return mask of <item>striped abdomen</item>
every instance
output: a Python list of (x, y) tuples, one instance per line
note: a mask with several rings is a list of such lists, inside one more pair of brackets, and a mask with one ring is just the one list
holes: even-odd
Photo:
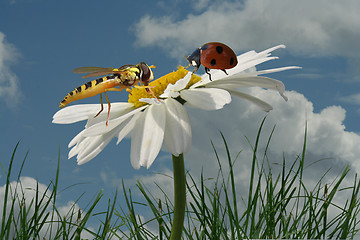
[(89, 97), (91, 97), (104, 92), (106, 89), (111, 88), (118, 86), (121, 82), (117, 76), (113, 75), (111, 76), (107, 76), (90, 81), (76, 88), (72, 91), (68, 93), (60, 103), (59, 107), (61, 108), (64, 107), (71, 102)]

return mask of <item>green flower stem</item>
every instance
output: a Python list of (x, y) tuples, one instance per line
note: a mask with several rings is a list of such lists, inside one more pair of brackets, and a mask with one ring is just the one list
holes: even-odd
[(170, 238), (170, 240), (180, 240), (182, 235), (184, 220), (185, 215), (186, 195), (186, 180), (183, 154), (181, 154), (177, 157), (172, 155), (173, 166), (174, 182), (174, 212), (172, 228)]

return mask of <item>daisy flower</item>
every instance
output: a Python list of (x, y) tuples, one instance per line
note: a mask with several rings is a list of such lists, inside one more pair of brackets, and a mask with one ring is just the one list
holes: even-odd
[(164, 141), (171, 154), (175, 156), (188, 152), (191, 144), (191, 127), (188, 115), (183, 105), (206, 110), (216, 110), (231, 102), (231, 96), (240, 97), (255, 104), (265, 111), (269, 111), (273, 108), (262, 100), (239, 90), (245, 87), (259, 87), (276, 90), (286, 100), (284, 84), (280, 81), (271, 78), (260, 76), (264, 74), (299, 68), (293, 66), (257, 71), (255, 66), (278, 57), (271, 56), (271, 52), (279, 48), (285, 48), (283, 44), (260, 52), (250, 51), (238, 56), (238, 63), (236, 67), (227, 70), (228, 75), (219, 70), (211, 70), (211, 82), (207, 74), (200, 76), (191, 73), (181, 66), (177, 70), (149, 83), (153, 92), (158, 99), (154, 98), (143, 88), (128, 88), (129, 96), (128, 102), (112, 103), (108, 127), (105, 123), (107, 118), (106, 109), (98, 117), (94, 118), (100, 107), (100, 104), (85, 104), (70, 106), (60, 110), (53, 116), (53, 123), (66, 124), (87, 120), (86, 127), (69, 142), (70, 153), (69, 158), (77, 156), (77, 164), (83, 164), (91, 160), (102, 151), (112, 138), (118, 137), (117, 145), (127, 136), (131, 134), (131, 150), (130, 157), (132, 166), (138, 170), (141, 166), (149, 168), (158, 154)]

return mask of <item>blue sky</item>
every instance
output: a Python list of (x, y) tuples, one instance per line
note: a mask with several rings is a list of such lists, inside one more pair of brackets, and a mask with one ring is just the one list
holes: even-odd
[[(359, 120), (360, 108), (360, 2), (356, 0), (338, 1), (266, 1), (262, 0), (242, 1), (212, 1), (208, 0), (192, 1), (84, 1), (0, 0), (0, 116), (1, 126), (0, 163), (6, 167), (14, 147), (19, 140), (20, 146), (17, 152), (15, 167), (19, 167), (24, 154), (29, 151), (23, 174), (45, 184), (54, 178), (59, 150), (61, 159), (60, 178), (62, 188), (75, 184), (82, 183), (60, 194), (60, 202), (65, 204), (85, 191), (89, 198), (102, 188), (107, 196), (111, 196), (123, 177), (130, 187), (138, 177), (148, 184), (158, 180), (165, 186), (172, 183), (155, 173), (171, 173), (170, 155), (162, 151), (150, 169), (133, 170), (129, 161), (130, 139), (124, 140), (117, 146), (113, 140), (102, 153), (88, 163), (77, 167), (75, 158), (67, 160), (68, 149), (67, 144), (83, 127), (84, 123), (68, 125), (56, 125), (51, 123), (53, 114), (58, 110), (58, 104), (67, 93), (85, 82), (80, 75), (72, 74), (71, 69), (83, 66), (117, 67), (126, 64), (136, 64), (142, 61), (158, 66), (154, 71), (156, 78), (176, 69), (179, 64), (187, 64), (182, 54), (188, 54), (205, 42), (218, 41), (228, 44), (238, 54), (251, 50), (259, 51), (283, 43), (288, 47), (272, 53), (280, 59), (259, 65), (258, 69), (296, 65), (304, 68), (268, 75), (285, 83), (289, 99), (286, 103), (277, 93), (267, 90), (256, 89), (249, 91), (272, 105), (274, 110), (267, 114), (256, 107), (237, 99), (220, 111), (210, 112), (188, 109), (193, 131), (193, 146), (185, 159), (186, 167), (195, 175), (199, 175), (201, 169), (207, 170), (209, 176), (217, 172), (211, 167), (215, 160), (210, 143), (211, 139), (222, 150), (219, 130), (223, 132), (234, 154), (243, 149), (243, 161), (240, 167), (238, 181), (247, 179), (247, 174), (249, 147), (244, 136), (254, 139), (261, 120), (267, 115), (264, 136), (276, 125), (276, 129), (270, 151), (275, 162), (280, 160), (283, 152), (289, 160), (295, 159), (301, 151), (305, 122), (308, 124), (309, 162), (324, 158), (331, 158), (310, 172), (315, 173), (329, 167), (342, 168), (347, 164), (351, 165), (354, 171), (360, 171), (360, 129)], [(110, 101), (127, 101), (126, 92), (109, 94)], [(99, 103), (98, 96), (79, 101), (79, 103)], [(0, 171), (0, 188), (5, 182), (4, 173)]]

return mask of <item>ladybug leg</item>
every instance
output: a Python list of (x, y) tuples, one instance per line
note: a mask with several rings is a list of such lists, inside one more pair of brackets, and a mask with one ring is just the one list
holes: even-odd
[[(193, 73), (197, 72), (199, 68), (198, 66), (195, 66), (193, 71), (191, 72)], [(192, 64), (188, 65), (191, 66), (191, 65)]]
[(212, 81), (211, 77), (210, 70), (209, 68), (205, 67), (205, 71), (209, 76), (209, 80)]
[(221, 69), (227, 76), (228, 74), (225, 69)]

